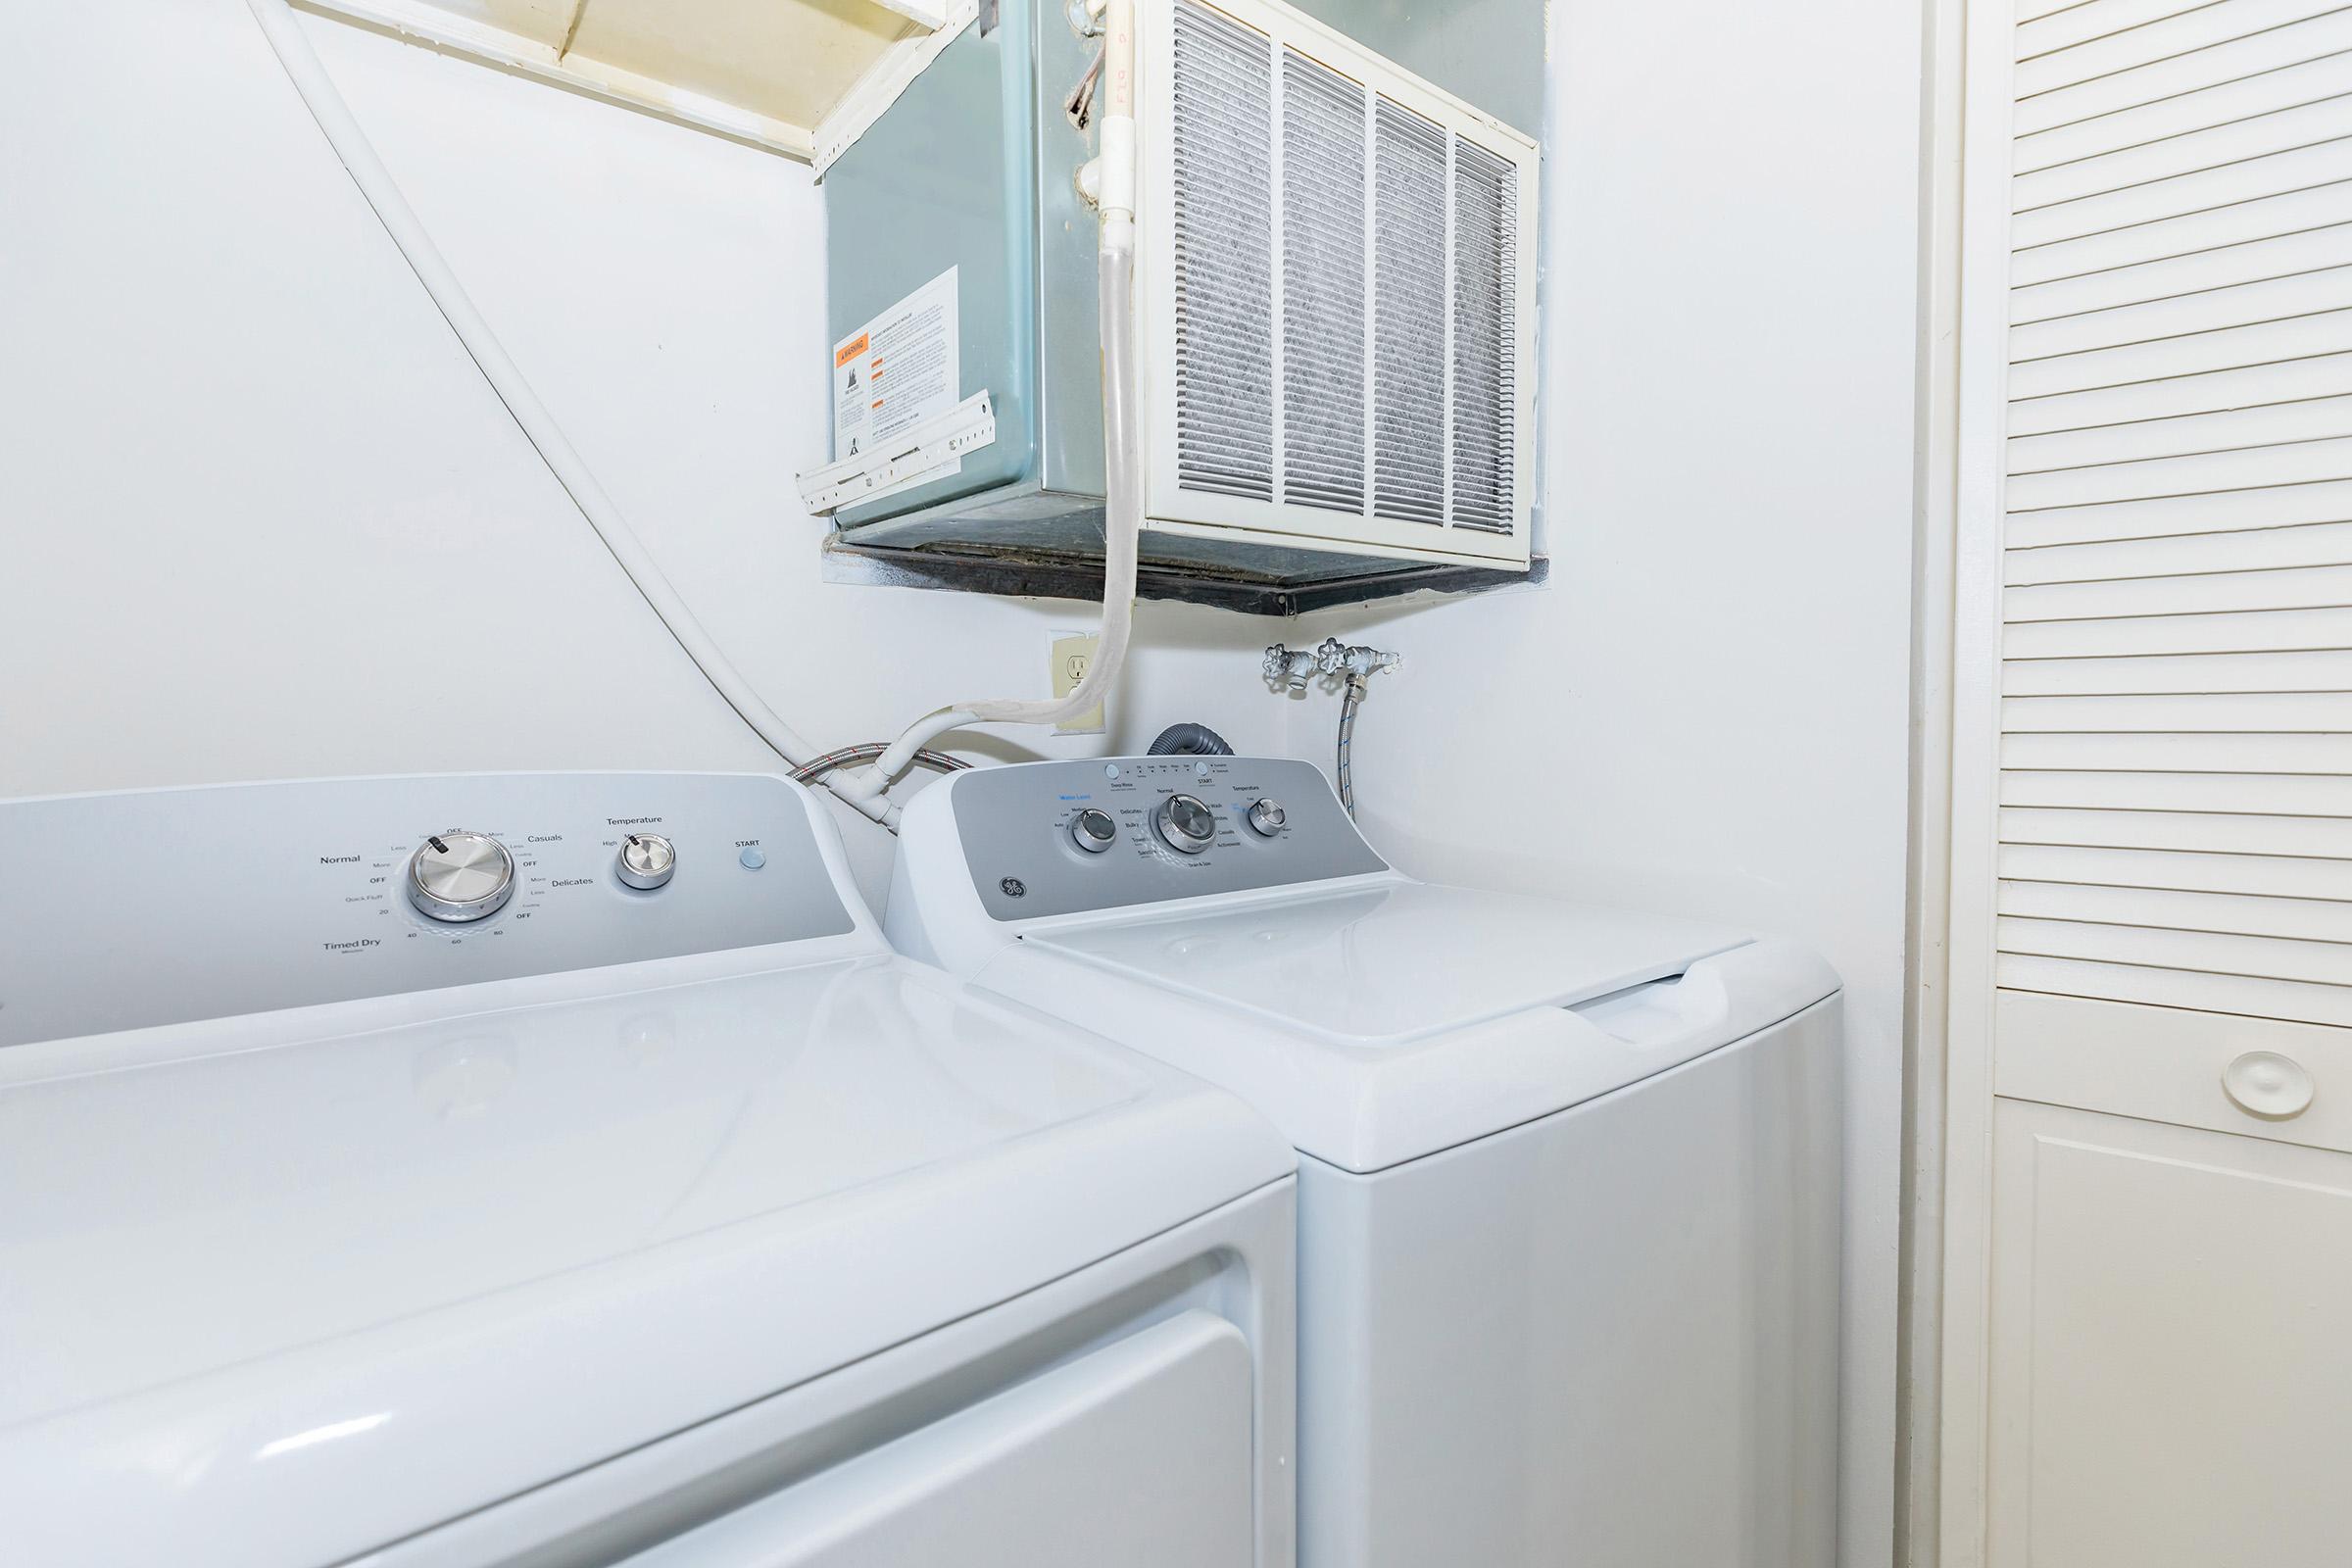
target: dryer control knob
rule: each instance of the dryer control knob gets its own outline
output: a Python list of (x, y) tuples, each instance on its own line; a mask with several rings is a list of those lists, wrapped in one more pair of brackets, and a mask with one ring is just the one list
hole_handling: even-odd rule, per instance
[(1116, 823), (1109, 814), (1098, 808), (1085, 808), (1076, 813), (1069, 825), (1069, 834), (1076, 847), (1089, 854), (1102, 854), (1113, 848), (1117, 835)]
[(410, 901), (421, 913), (445, 923), (465, 923), (484, 918), (503, 908), (514, 890), (514, 863), (505, 845), (487, 835), (454, 830), (430, 836), (410, 859), (407, 879)]
[(1269, 798), (1258, 799), (1249, 809), (1247, 819), (1251, 829), (1262, 837), (1273, 837), (1280, 833), (1287, 821), (1287, 814), (1280, 803)]
[(631, 834), (624, 840), (618, 856), (616, 871), (620, 881), (631, 888), (646, 891), (658, 889), (666, 884), (674, 873), (676, 858), (673, 844), (663, 836), (649, 834)]
[(1196, 855), (1209, 848), (1215, 839), (1216, 819), (1210, 808), (1198, 798), (1187, 794), (1174, 794), (1162, 802), (1154, 816), (1154, 825), (1163, 842), (1181, 854)]

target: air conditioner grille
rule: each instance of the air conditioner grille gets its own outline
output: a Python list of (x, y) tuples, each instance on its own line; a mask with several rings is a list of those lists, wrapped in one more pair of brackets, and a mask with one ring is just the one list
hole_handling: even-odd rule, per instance
[(1174, 255), (1178, 475), (1182, 487), (1264, 500), (1274, 497), (1275, 400), (1269, 339), (1273, 324), (1272, 119), (1274, 102), (1270, 40), (1202, 6), (1180, 4), (1175, 17)]
[(1383, 97), (1376, 108), (1373, 220), (1375, 233), (1373, 426), (1375, 439), (1376, 514), (1396, 519), (1441, 524), (1445, 521), (1446, 437), (1445, 433), (1447, 148), (1443, 128)]
[(1508, 533), (1512, 523), (1515, 461), (1516, 253), (1517, 172), (1510, 163), (1458, 137), (1454, 144), (1454, 294), (1452, 331), (1453, 391), (1451, 520), (1455, 526)]
[[(1145, 234), (1163, 362), (1155, 381), (1159, 439), (1175, 446), (1152, 465), (1176, 491), (1227, 498), (1176, 517), (1426, 549), (1506, 557), (1526, 515), (1524, 331), (1532, 331), (1519, 229), (1530, 192), (1532, 146), (1281, 6), (1256, 0), (1172, 0), (1167, 27), (1164, 206), (1151, 208), (1168, 237)], [(1427, 529), (1464, 529), (1454, 547)]]
[(1282, 212), (1284, 501), (1354, 514), (1364, 511), (1366, 456), (1367, 217), (1364, 146), (1367, 96), (1364, 87), (1287, 49), (1283, 59), (1283, 208)]

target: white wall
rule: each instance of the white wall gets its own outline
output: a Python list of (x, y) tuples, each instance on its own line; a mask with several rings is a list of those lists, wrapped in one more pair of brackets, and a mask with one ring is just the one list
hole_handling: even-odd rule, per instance
[[(705, 684), (598, 544), (468, 361), (310, 122), (240, 0), (94, 0), (26, 11), (17, 46), (41, 64), (1, 96), (0, 479), (0, 795), (292, 775), (569, 767), (773, 767), (775, 760)], [(776, 709), (819, 745), (873, 739), (955, 698), (1043, 693), (1048, 629), (1090, 623), (1088, 608), (824, 583), (792, 473), (826, 455), (821, 197), (806, 167), (318, 19), (305, 19), (331, 74), (483, 311), (696, 611)], [(1197, 717), (1261, 748), (1279, 738), (1281, 714), (1253, 679), (1262, 626), (1214, 612), (1152, 607), (1142, 615), (1144, 647), (1107, 739), (1057, 743), (1028, 731), (966, 739), (978, 756), (1140, 747), (1162, 722)], [(866, 873), (887, 865), (888, 836), (852, 819), (849, 839)]]
[[(1380, 676), (1357, 729), (1355, 782), (1367, 830), (1416, 873), (1723, 918), (1803, 938), (1828, 954), (1844, 977), (1850, 1033), (1842, 1559), (1853, 1568), (1889, 1561), (1907, 753), (1919, 7), (1880, 0), (1748, 7), (1682, 0), (1553, 0), (1544, 416), (1550, 586), (1425, 609), (1314, 616), (1293, 639), (1333, 633), (1404, 651), (1404, 674)], [(1337, 705), (1321, 695), (1293, 707), (1292, 751), (1326, 758)]]

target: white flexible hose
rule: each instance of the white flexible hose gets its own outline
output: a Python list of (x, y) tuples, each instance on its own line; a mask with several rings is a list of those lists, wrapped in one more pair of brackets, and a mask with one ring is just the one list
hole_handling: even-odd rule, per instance
[(1140, 430), (1135, 400), (1135, 55), (1133, 0), (1111, 0), (1106, 10), (1100, 191), (1102, 216), (1099, 274), (1105, 451), (1104, 595), (1097, 654), (1079, 683), (1062, 699), (976, 701), (935, 710), (907, 728), (871, 768), (848, 778), (836, 791), (877, 820), (892, 819), (882, 795), (921, 749), (940, 735), (975, 722), (1055, 723), (1090, 711), (1115, 688), (1131, 639), (1143, 506)]
[(648, 604), (712, 686), (766, 744), (796, 768), (815, 758), (820, 750), (796, 733), (748, 684), (688, 609), (480, 315), (391, 177), (319, 61), (287, 0), (246, 0), (290, 79), (362, 193), (466, 348), (540, 456)]

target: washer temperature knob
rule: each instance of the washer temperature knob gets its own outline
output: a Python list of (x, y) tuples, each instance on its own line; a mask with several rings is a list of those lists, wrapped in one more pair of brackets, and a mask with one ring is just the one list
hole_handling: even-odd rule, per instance
[(1069, 834), (1076, 847), (1089, 854), (1103, 854), (1113, 847), (1117, 835), (1116, 824), (1109, 814), (1096, 808), (1078, 811), (1070, 822)]
[(488, 835), (454, 830), (430, 836), (410, 859), (407, 881), (411, 903), (427, 917), (447, 923), (465, 923), (485, 918), (503, 907), (514, 891), (514, 863), (506, 846)]
[(663, 836), (651, 834), (630, 834), (624, 841), (618, 855), (616, 872), (620, 881), (631, 888), (646, 891), (656, 890), (665, 885), (674, 873), (676, 858), (673, 844)]
[(1262, 798), (1252, 804), (1248, 810), (1247, 819), (1251, 829), (1260, 836), (1271, 838), (1280, 833), (1287, 822), (1287, 814), (1280, 803), (1269, 798)]
[(1184, 855), (1197, 855), (1210, 847), (1214, 840), (1216, 821), (1213, 813), (1203, 801), (1187, 794), (1175, 794), (1163, 801), (1155, 814), (1154, 823), (1160, 838), (1172, 849)]

